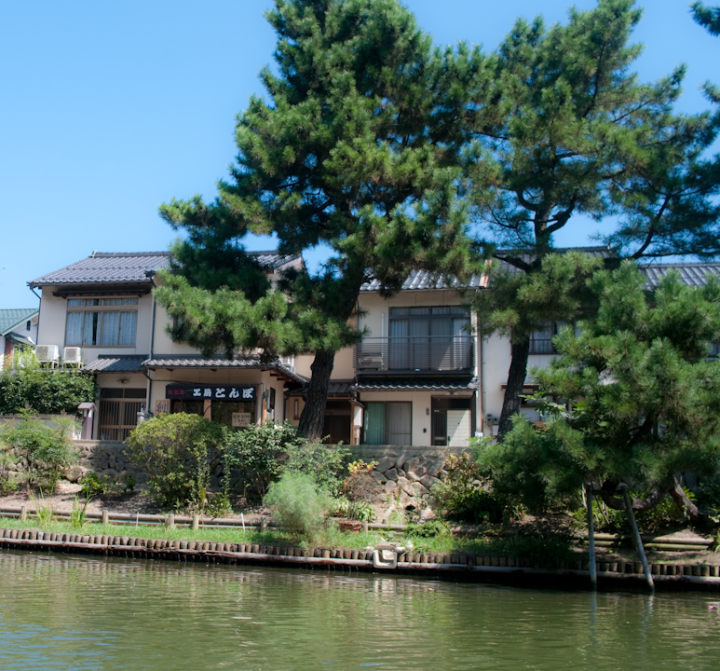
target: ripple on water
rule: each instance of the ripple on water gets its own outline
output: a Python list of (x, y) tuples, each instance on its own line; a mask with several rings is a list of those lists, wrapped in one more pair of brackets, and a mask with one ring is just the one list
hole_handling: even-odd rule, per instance
[(198, 669), (285, 670), (325, 669), (440, 670), (467, 669), (613, 670), (715, 669), (720, 655), (720, 614), (707, 608), (713, 598), (697, 595), (598, 594), (505, 588), (376, 575), (356, 575), (186, 564), (2, 552), (0, 556), (0, 669), (6, 671), (43, 669), (74, 670)]

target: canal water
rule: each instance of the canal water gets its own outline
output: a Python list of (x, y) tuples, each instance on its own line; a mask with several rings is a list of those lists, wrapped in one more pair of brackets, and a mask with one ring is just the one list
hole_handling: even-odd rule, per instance
[(606, 670), (717, 669), (720, 662), (720, 611), (712, 607), (718, 596), (696, 593), (647, 595), (634, 593), (598, 594), (512, 588), (375, 575), (96, 558), (0, 551), (0, 670), (185, 670), (223, 669), (248, 671), (363, 670), (464, 671), (477, 669)]

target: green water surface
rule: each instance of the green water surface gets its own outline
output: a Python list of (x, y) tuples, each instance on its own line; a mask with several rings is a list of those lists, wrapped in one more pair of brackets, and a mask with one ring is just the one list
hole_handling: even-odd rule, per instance
[(398, 577), (115, 559), (0, 551), (0, 670), (211, 669), (284, 671), (373, 669), (452, 670), (492, 669), (605, 670), (717, 669), (720, 665), (720, 611), (710, 608), (720, 597), (697, 593), (648, 595), (628, 593), (597, 594), (509, 588)]

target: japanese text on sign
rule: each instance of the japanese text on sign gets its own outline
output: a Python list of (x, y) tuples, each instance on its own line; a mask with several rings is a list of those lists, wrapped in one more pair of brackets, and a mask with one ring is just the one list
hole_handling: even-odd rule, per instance
[(168, 385), (166, 388), (166, 398), (182, 400), (186, 399), (207, 400), (237, 400), (248, 401), (256, 399), (256, 387), (247, 385), (208, 385), (200, 384), (198, 385)]

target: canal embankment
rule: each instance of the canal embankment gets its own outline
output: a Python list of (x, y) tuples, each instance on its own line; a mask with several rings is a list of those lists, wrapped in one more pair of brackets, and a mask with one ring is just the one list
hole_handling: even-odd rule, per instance
[[(414, 552), (398, 544), (384, 543), (364, 550), (320, 547), (292, 547), (265, 544), (156, 539), (125, 535), (95, 534), (80, 530), (76, 533), (48, 532), (36, 529), (1, 528), (0, 533), (0, 548), (19, 550), (86, 554), (171, 561), (297, 567), (323, 570), (372, 572), (450, 578), (456, 580), (498, 583), (522, 586), (590, 589), (589, 566), (585, 560), (563, 562), (554, 570), (537, 567), (520, 558), (469, 553), (446, 553)], [(699, 590), (720, 591), (720, 565), (706, 563), (661, 562), (650, 565), (657, 590)], [(644, 584), (642, 564), (632, 561), (607, 561), (598, 563), (598, 584), (601, 589), (642, 589)]]

